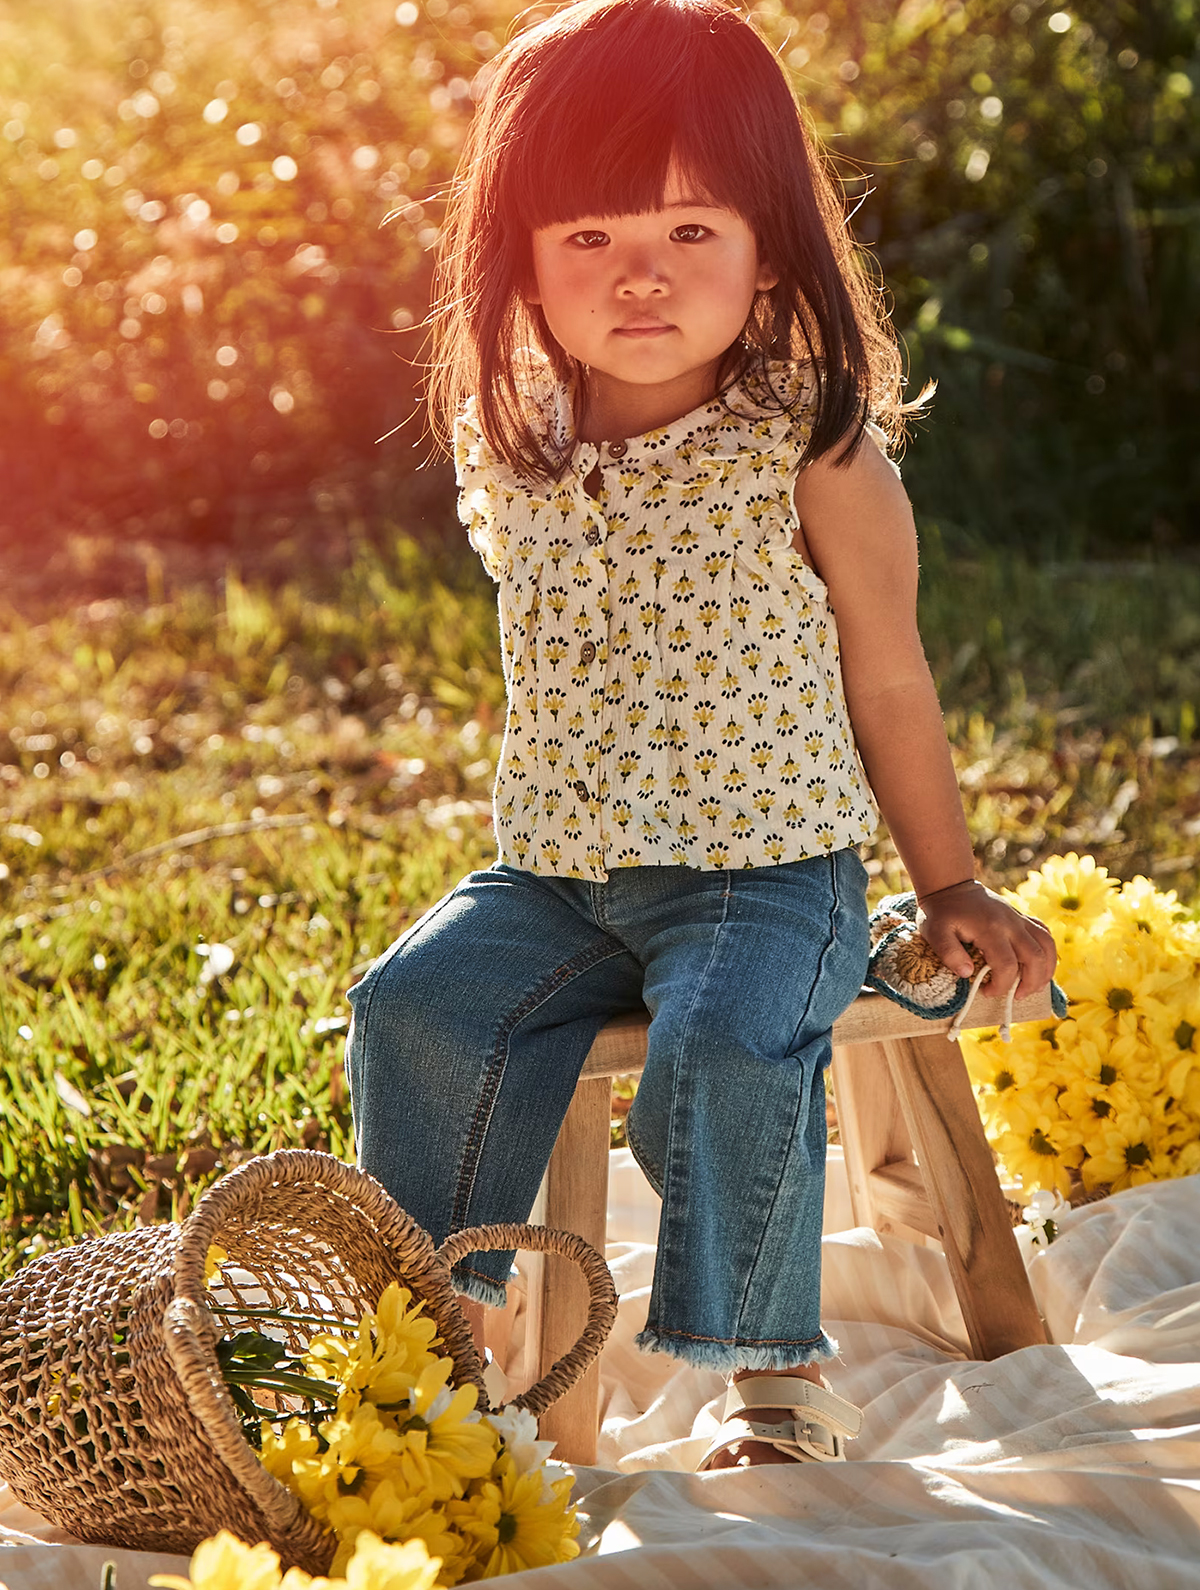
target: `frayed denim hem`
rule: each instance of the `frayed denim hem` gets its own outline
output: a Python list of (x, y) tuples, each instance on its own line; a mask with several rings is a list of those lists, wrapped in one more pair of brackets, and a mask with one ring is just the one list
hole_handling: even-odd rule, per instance
[(507, 1301), (507, 1288), (503, 1285), (487, 1278), (474, 1271), (464, 1271), (460, 1265), (452, 1270), (452, 1281), (457, 1291), (475, 1301), (490, 1307), (505, 1308)]
[(803, 1343), (754, 1343), (697, 1338), (674, 1334), (647, 1327), (634, 1338), (640, 1350), (665, 1352), (693, 1367), (727, 1373), (739, 1370), (773, 1371), (791, 1368), (838, 1357), (838, 1344), (823, 1332), (817, 1339)]

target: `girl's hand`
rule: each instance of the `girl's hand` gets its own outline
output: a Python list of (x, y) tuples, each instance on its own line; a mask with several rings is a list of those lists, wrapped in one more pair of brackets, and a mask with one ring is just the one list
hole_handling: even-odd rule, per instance
[(1058, 960), (1054, 939), (1044, 924), (1015, 910), (978, 881), (968, 881), (918, 899), (918, 925), (924, 938), (952, 971), (965, 978), (975, 975), (967, 945), (974, 945), (992, 971), (984, 985), (989, 994), (1003, 997), (1015, 983), (1017, 997), (1028, 997), (1048, 986)]

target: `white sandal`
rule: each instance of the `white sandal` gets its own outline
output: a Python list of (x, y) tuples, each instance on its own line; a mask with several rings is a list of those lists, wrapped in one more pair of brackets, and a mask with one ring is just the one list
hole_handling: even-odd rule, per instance
[[(845, 1441), (859, 1435), (863, 1420), (862, 1411), (832, 1392), (824, 1382), (819, 1386), (803, 1377), (757, 1375), (732, 1383), (727, 1390), (721, 1429), (697, 1466), (697, 1472), (709, 1472), (714, 1456), (748, 1440), (763, 1443), (798, 1462), (845, 1462)], [(766, 1408), (788, 1412), (792, 1419), (770, 1424), (742, 1416), (743, 1410)]]

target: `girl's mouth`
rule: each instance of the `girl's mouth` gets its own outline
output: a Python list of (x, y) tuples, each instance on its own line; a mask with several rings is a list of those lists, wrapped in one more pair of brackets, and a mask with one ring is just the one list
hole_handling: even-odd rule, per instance
[(636, 323), (615, 328), (615, 334), (623, 336), (638, 338), (659, 336), (675, 330), (672, 325), (660, 322), (649, 322), (645, 323)]

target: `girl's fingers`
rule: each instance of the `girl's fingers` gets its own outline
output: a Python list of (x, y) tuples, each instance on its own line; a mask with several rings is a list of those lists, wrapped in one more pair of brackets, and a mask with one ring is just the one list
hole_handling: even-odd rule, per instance
[(1004, 995), (1015, 982), (1017, 998), (1029, 997), (1041, 991), (1050, 982), (1056, 962), (1056, 952), (1052, 938), (1046, 933), (1044, 943), (1040, 935), (1024, 932), (1006, 941), (996, 960), (990, 959), (984, 951), (993, 975), (987, 980), (993, 993)]
[(1014, 986), (1018, 997), (1030, 997), (1048, 986), (1058, 959), (1053, 937), (1041, 922), (1016, 912), (993, 897), (983, 911), (952, 912), (936, 909), (924, 912), (920, 932), (942, 960), (958, 976), (972, 976), (975, 972), (966, 946), (974, 945), (991, 970), (985, 985), (990, 995), (1004, 997)]
[(972, 977), (975, 970), (969, 950), (965, 946), (963, 937), (952, 927), (930, 922), (927, 918), (919, 927), (922, 935), (947, 967), (958, 976)]

